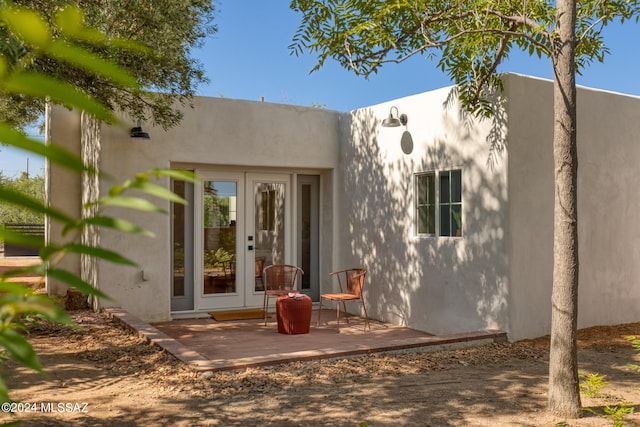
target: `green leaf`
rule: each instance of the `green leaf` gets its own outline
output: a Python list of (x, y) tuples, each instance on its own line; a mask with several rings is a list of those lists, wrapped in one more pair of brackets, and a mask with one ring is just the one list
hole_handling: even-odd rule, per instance
[(11, 276), (6, 273), (0, 279), (0, 293), (5, 295), (10, 294), (18, 296), (24, 296), (33, 292), (28, 286), (26, 286), (18, 283), (5, 281), (5, 278)]
[(78, 223), (78, 228), (84, 225), (94, 225), (114, 229), (122, 232), (134, 234), (139, 234), (151, 237), (156, 236), (152, 232), (142, 228), (131, 222), (119, 218), (103, 216), (99, 216), (95, 217), (89, 218), (83, 220)]
[(94, 296), (105, 299), (111, 299), (101, 291), (95, 288), (90, 284), (79, 277), (65, 270), (59, 269), (50, 269), (47, 271), (47, 275), (52, 278), (60, 281), (76, 289), (85, 294)]
[(164, 187), (154, 184), (146, 182), (138, 181), (133, 181), (133, 182), (125, 184), (125, 188), (138, 190), (144, 193), (177, 203), (186, 203), (186, 201), (182, 198), (170, 190)]
[(27, 340), (15, 330), (10, 328), (5, 329), (0, 331), (0, 345), (4, 347), (15, 359), (23, 365), (42, 373), (42, 366), (37, 355)]
[(30, 45), (40, 48), (45, 47), (51, 40), (51, 34), (47, 23), (35, 12), (23, 8), (5, 7), (0, 10), (0, 17), (7, 25), (13, 34), (14, 34)]
[[(0, 378), (0, 403), (2, 403), (11, 402), (11, 401), (8, 394), (8, 388), (4, 380), (1, 375)], [(17, 425), (17, 420), (16, 422), (8, 423), (3, 424), (2, 427), (7, 427)]]
[(5, 123), (0, 123), (0, 141), (5, 144), (40, 155), (46, 158), (51, 162), (64, 166), (68, 169), (80, 172), (92, 170), (86, 167), (80, 158), (69, 151), (55, 144), (44, 144), (41, 142), (30, 138)]
[(48, 207), (42, 202), (36, 199), (26, 195), (21, 192), (6, 188), (0, 185), (0, 199), (4, 200), (10, 203), (32, 211), (47, 215), (52, 218), (65, 223), (75, 222), (73, 219), (62, 212), (53, 208)]
[(36, 266), (19, 268), (16, 268), (8, 270), (0, 276), (0, 277), (5, 278), (18, 277), (22, 277), (26, 275), (42, 275), (46, 274), (46, 269), (41, 265)]
[(135, 197), (119, 196), (114, 197), (104, 197), (99, 200), (100, 204), (106, 207), (110, 206), (117, 207), (123, 207), (142, 211), (149, 212), (165, 213), (167, 212), (159, 208), (152, 203), (146, 200), (139, 198)]
[(80, 67), (90, 72), (107, 78), (125, 87), (134, 88), (138, 87), (137, 80), (128, 73), (122, 68), (111, 62), (103, 60), (99, 56), (92, 54), (85, 49), (79, 48), (62, 41), (54, 41), (47, 47), (46, 52), (56, 58)]
[(163, 177), (167, 177), (192, 183), (196, 181), (196, 176), (194, 172), (186, 170), (176, 169), (152, 169), (149, 173), (154, 175), (158, 178)]
[[(44, 245), (44, 241), (42, 237), (30, 235), (23, 234), (10, 229), (0, 228), (0, 240), (4, 240), (5, 244), (8, 243), (16, 245), (29, 247), (32, 248), (38, 248)], [(0, 192), (0, 198), (2, 198), (1, 190)]]
[(60, 30), (62, 34), (69, 38), (88, 42), (94, 45), (109, 46), (127, 50), (131, 52), (149, 53), (150, 49), (143, 45), (127, 39), (115, 38), (109, 38), (97, 29), (85, 26), (83, 20), (83, 12), (77, 7), (71, 5), (63, 8), (55, 15), (54, 20), (55, 24)]
[(15, 295), (13, 299), (9, 298), (4, 298), (2, 302), (2, 306), (0, 310), (4, 316), (9, 315), (17, 315), (43, 319), (60, 323), (70, 323), (71, 320), (64, 310), (49, 297), (45, 295), (34, 295), (32, 294), (19, 298)]
[(84, 254), (105, 260), (113, 263), (137, 267), (136, 263), (124, 257), (113, 251), (107, 249), (74, 243), (69, 243), (61, 246), (61, 250), (65, 252), (71, 253)]
[(16, 94), (27, 95), (43, 98), (49, 98), (53, 101), (82, 110), (87, 111), (99, 119), (111, 123), (116, 122), (116, 119), (112, 112), (95, 99), (85, 94), (72, 85), (40, 73), (29, 72), (13, 73), (2, 82), (2, 88), (6, 91)]
[[(84, 17), (81, 11), (78, 7), (72, 5), (68, 5), (57, 12), (54, 17), (54, 21), (56, 25), (64, 34), (71, 35), (81, 34), (85, 28), (84, 23)], [(97, 30), (96, 32), (100, 40), (104, 40), (105, 36)]]

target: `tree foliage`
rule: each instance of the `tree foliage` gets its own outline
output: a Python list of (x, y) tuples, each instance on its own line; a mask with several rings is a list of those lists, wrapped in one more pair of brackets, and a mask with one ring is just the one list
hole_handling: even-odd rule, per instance
[[(73, 82), (75, 87), (111, 110), (122, 110), (136, 119), (169, 128), (181, 119), (181, 113), (174, 108), (176, 100), (185, 104), (194, 94), (198, 84), (206, 81), (202, 65), (190, 55), (191, 48), (199, 46), (205, 38), (217, 31), (212, 21), (215, 9), (212, 0), (143, 0), (133, 1), (111, 0), (15, 0), (14, 4), (36, 11), (52, 26), (52, 35), (57, 35), (59, 26), (78, 21), (78, 16), (72, 16), (67, 4), (76, 4), (82, 12), (83, 25), (73, 29), (67, 26), (80, 41), (77, 47), (84, 49), (85, 59), (81, 65), (72, 64), (55, 55), (34, 55), (33, 47), (18, 38), (8, 37), (6, 33), (0, 33), (6, 40), (0, 46), (11, 67), (31, 71), (37, 71), (62, 81)], [(0, 119), (6, 122), (21, 125), (32, 122), (44, 111), (44, 100), (28, 93), (0, 95)], [(111, 71), (116, 64), (137, 82), (135, 89), (116, 79), (106, 77), (96, 65), (95, 56), (106, 60)], [(133, 49), (131, 41), (146, 49)], [(128, 41), (128, 45), (117, 40)], [(59, 10), (67, 10), (63, 15)]]
[[(20, 177), (13, 179), (0, 177), (0, 185), (11, 190), (16, 191), (29, 196), (36, 200), (44, 203), (44, 195), (45, 185), (43, 176), (38, 175), (31, 177), (27, 173), (23, 173)], [(5, 200), (0, 200), (0, 226), (9, 223), (19, 223), (40, 224), (44, 224), (44, 215), (20, 207), (10, 203)]]
[[(512, 0), (505, 1), (487, 0), (454, 1), (422, 0), (293, 0), (290, 7), (302, 14), (302, 21), (293, 38), (290, 50), (297, 55), (307, 51), (318, 55), (318, 61), (313, 70), (317, 70), (330, 58), (366, 77), (377, 72), (384, 63), (401, 62), (416, 54), (437, 62), (437, 66), (460, 88), (460, 98), (469, 109), (491, 114), (490, 105), (481, 101), (494, 89), (502, 87), (498, 66), (507, 60), (514, 49), (553, 60), (559, 49), (557, 9), (554, 2), (537, 0), (524, 2)], [(594, 61), (603, 61), (607, 52), (602, 33), (603, 28), (613, 20), (637, 19), (640, 6), (637, 1), (607, 1), (591, 0), (579, 2), (575, 30), (577, 35), (576, 58), (578, 72)]]
[[(80, 219), (69, 216), (61, 210), (28, 193), (23, 187), (0, 184), (0, 202), (6, 202), (63, 224), (66, 243), (56, 243), (55, 238), (43, 246), (40, 240), (11, 230), (0, 229), (0, 240), (17, 245), (38, 247), (42, 265), (9, 271), (0, 276), (0, 361), (10, 356), (27, 367), (43, 371), (37, 355), (22, 332), (30, 323), (42, 320), (70, 323), (70, 317), (49, 297), (37, 294), (29, 287), (12, 282), (10, 278), (34, 272), (60, 281), (87, 294), (103, 298), (109, 298), (78, 276), (58, 267), (60, 260), (68, 254), (83, 254), (117, 264), (135, 265), (135, 262), (104, 248), (79, 243), (82, 232), (88, 226), (113, 229), (123, 232), (150, 235), (148, 231), (123, 219), (104, 215), (107, 206), (119, 206), (153, 212), (160, 210), (147, 200), (136, 193), (181, 203), (185, 202), (165, 188), (153, 183), (152, 179), (166, 176), (192, 181), (192, 174), (180, 171), (160, 169), (142, 173), (116, 187), (95, 202), (94, 214)], [(75, 80), (64, 81), (61, 77), (20, 65), (23, 61), (34, 62), (39, 58), (47, 58), (101, 79), (107, 84), (127, 89), (132, 93), (140, 91), (137, 80), (123, 68), (89, 51), (87, 46), (102, 47), (117, 46), (140, 53), (144, 48), (127, 40), (109, 37), (85, 25), (79, 10), (71, 7), (59, 9), (51, 20), (57, 24), (53, 28), (42, 16), (30, 10), (0, 4), (0, 30), (6, 37), (0, 40), (0, 93), (7, 98), (55, 101), (74, 108), (85, 110), (102, 120), (113, 122), (117, 120), (110, 108), (75, 85)], [(95, 170), (83, 164), (82, 160), (53, 143), (45, 145), (26, 136), (7, 122), (0, 122), (0, 142), (43, 156), (50, 161), (77, 173), (96, 174)], [(7, 385), (0, 377), (0, 402), (9, 401)], [(18, 46), (29, 55), (13, 55), (12, 46)]]

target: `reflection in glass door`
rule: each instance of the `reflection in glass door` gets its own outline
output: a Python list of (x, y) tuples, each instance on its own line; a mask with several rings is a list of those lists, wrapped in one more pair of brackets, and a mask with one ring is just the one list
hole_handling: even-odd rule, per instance
[(297, 220), (297, 265), (301, 267), (305, 273), (302, 279), (302, 291), (311, 297), (313, 301), (319, 301), (319, 189), (320, 177), (317, 175), (298, 175), (297, 180), (297, 206), (296, 210)]
[(172, 203), (172, 266), (171, 311), (183, 311), (194, 310), (194, 276), (193, 261), (194, 246), (193, 242), (194, 232), (193, 212), (194, 190), (194, 184), (178, 180), (171, 180), (172, 191), (187, 201), (186, 205), (178, 203)]
[(288, 210), (287, 190), (290, 175), (263, 174), (265, 175), (248, 174), (247, 181), (248, 191), (247, 214), (247, 273), (250, 269), (255, 276), (252, 284), (248, 287), (246, 297), (247, 305), (260, 305), (263, 300), (262, 270), (268, 265), (284, 263), (288, 263), (287, 255), (289, 250), (288, 233), (288, 218), (286, 214)]
[(264, 267), (273, 264), (280, 264), (285, 262), (285, 235), (284, 214), (285, 216), (284, 199), (284, 183), (277, 183), (255, 182), (254, 185), (255, 209), (255, 229), (256, 239), (255, 243), (256, 259), (264, 259)]
[(192, 185), (176, 181), (173, 188), (188, 201), (188, 206), (173, 204), (173, 256), (172, 311), (203, 311), (244, 307), (260, 307), (263, 302), (262, 272), (264, 267), (276, 263), (295, 263), (291, 250), (291, 226), (289, 192), (291, 174), (257, 174), (237, 172), (213, 172), (200, 170), (195, 173), (203, 179)]
[(237, 208), (237, 189), (238, 183), (234, 181), (203, 181), (202, 213), (203, 223), (203, 295), (218, 294), (228, 294), (237, 292), (236, 274)]

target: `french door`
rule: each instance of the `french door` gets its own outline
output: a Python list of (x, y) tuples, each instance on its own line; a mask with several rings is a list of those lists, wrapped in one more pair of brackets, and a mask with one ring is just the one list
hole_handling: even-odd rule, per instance
[(244, 265), (243, 241), (245, 192), (243, 173), (213, 173), (198, 171), (197, 175), (201, 178), (196, 184), (194, 205), (195, 213), (194, 259), (195, 263), (194, 285), (195, 309), (200, 310), (240, 307), (245, 305), (245, 286), (244, 268), (237, 268)]
[[(216, 172), (196, 171), (199, 180), (194, 184), (174, 181), (171, 188), (189, 202), (186, 206), (175, 204), (172, 209), (173, 218), (172, 233), (173, 249), (172, 266), (173, 274), (171, 302), (171, 312), (192, 312), (262, 306), (263, 300), (262, 269), (270, 264), (285, 263), (298, 265), (304, 269), (302, 290), (316, 300), (319, 286), (318, 271), (318, 177), (276, 173)], [(292, 195), (292, 182), (296, 182), (296, 192)]]
[(194, 303), (196, 311), (260, 306), (263, 301), (262, 269), (269, 264), (289, 262), (291, 225), (289, 200), (290, 174), (214, 173), (199, 171), (200, 181), (196, 184), (194, 205), (195, 209), (194, 268)]

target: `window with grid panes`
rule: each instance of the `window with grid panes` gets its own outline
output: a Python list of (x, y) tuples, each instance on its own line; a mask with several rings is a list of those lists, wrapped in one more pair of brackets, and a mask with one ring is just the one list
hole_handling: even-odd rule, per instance
[(439, 221), (440, 225), (439, 236), (461, 236), (462, 232), (462, 189), (461, 170), (451, 170), (449, 171), (440, 172), (439, 177), (440, 190), (439, 199), (440, 216)]

